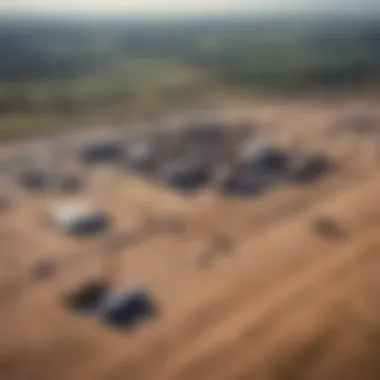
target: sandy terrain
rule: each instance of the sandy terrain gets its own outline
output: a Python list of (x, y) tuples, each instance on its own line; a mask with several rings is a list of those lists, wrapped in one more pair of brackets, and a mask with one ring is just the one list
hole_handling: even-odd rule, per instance
[[(58, 200), (58, 196), (32, 197), (13, 190), (13, 209), (0, 217), (0, 380), (254, 380), (352, 380), (378, 380), (380, 376), (380, 280), (378, 267), (380, 263), (380, 168), (380, 110), (376, 102), (335, 102), (275, 103), (234, 106), (227, 112), (229, 117), (243, 116), (255, 119), (261, 134), (287, 147), (303, 151), (323, 151), (339, 163), (337, 170), (314, 185), (287, 184), (255, 199), (225, 199), (210, 189), (190, 198), (175, 193), (165, 187), (117, 170), (98, 178), (95, 174), (86, 195), (91, 202), (107, 210), (115, 219), (114, 232), (133, 231), (138, 229), (151, 214), (174, 215), (186, 219), (186, 230), (183, 234), (165, 233), (149, 236), (137, 244), (125, 247), (116, 255), (107, 255), (103, 248), (104, 239), (100, 237), (79, 242), (64, 237), (40, 223), (40, 215)], [(98, 276), (108, 277), (116, 289), (135, 282), (147, 283), (160, 305), (160, 318), (141, 325), (132, 332), (120, 331), (104, 325), (96, 317), (79, 315), (64, 309), (61, 296), (82, 280)], [(197, 266), (193, 256), (206, 246), (212, 237), (222, 231), (233, 240), (233, 251), (216, 258), (207, 269)], [(357, 135), (344, 130), (333, 133), (337, 117), (359, 112), (378, 119), (378, 131)], [(28, 279), (30, 266), (36, 259), (46, 257), (61, 259), (62, 266), (54, 279), (42, 283)], [(333, 216), (347, 231), (347, 236), (338, 239), (320, 236), (312, 229), (313, 221), (320, 215)]]

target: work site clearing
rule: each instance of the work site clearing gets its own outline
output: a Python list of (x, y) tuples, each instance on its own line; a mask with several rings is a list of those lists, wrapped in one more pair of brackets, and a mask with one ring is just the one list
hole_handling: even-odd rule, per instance
[[(1, 248), (0, 277), (0, 379), (5, 380), (254, 380), (360, 380), (378, 380), (380, 376), (380, 283), (378, 266), (380, 262), (380, 178), (380, 111), (377, 100), (261, 102), (225, 107), (217, 117), (231, 127), (243, 124), (256, 141), (265, 141), (293, 155), (324, 157), (329, 168), (312, 181), (285, 180), (286, 175), (266, 190), (243, 196), (221, 192), (215, 178), (201, 188), (182, 191), (177, 183), (160, 181), (161, 175), (149, 176), (124, 164), (93, 165), (79, 161), (74, 148), (70, 169), (83, 180), (83, 186), (66, 191), (44, 190), (29, 191), (13, 179), (15, 171), (5, 164), (2, 174), (3, 207), (0, 219)], [(76, 201), (107, 215), (107, 228), (90, 236), (75, 236), (58, 228), (70, 219), (64, 211), (54, 212), (56, 206)], [(123, 299), (122, 289), (131, 289), (140, 302), (148, 294), (154, 308), (152, 315), (126, 327), (117, 325), (107, 312)], [(24, 155), (29, 143), (2, 147), (2, 161), (6, 163)], [(96, 301), (98, 296), (104, 300), (90, 311), (84, 312), (69, 306), (85, 300)], [(107, 301), (99, 281), (107, 288), (106, 293), (117, 297)], [(58, 154), (58, 144), (51, 150)]]

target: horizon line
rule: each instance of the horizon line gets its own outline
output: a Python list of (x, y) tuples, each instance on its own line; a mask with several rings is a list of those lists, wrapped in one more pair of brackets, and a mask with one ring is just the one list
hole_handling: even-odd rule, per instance
[(0, 9), (0, 18), (7, 17), (44, 17), (65, 18), (70, 17), (106, 19), (113, 18), (118, 18), (123, 19), (137, 17), (147, 18), (178, 17), (184, 18), (215, 17), (225, 17), (229, 18), (238, 16), (248, 18), (260, 18), (268, 16), (282, 16), (286, 17), (290, 16), (295, 17), (302, 16), (327, 17), (331, 16), (334, 17), (338, 16), (345, 17), (349, 16), (354, 18), (358, 17), (367, 16), (380, 17), (380, 7), (376, 10), (358, 9), (347, 9), (343, 10), (331, 9), (296, 9), (259, 10), (218, 10), (162, 10), (158, 11), (154, 10), (141, 11), (104, 11), (94, 10), (90, 11), (80, 10), (55, 10), (49, 9), (29, 10), (31, 9), (16, 10)]

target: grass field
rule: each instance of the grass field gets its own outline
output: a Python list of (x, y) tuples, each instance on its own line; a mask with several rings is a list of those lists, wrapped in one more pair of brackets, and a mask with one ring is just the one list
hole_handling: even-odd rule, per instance
[(124, 121), (135, 114), (217, 101), (227, 97), (250, 97), (268, 93), (296, 94), (304, 96), (316, 92), (324, 94), (338, 92), (358, 93), (378, 88), (380, 60), (380, 27), (377, 19), (348, 17), (336, 18), (253, 19), (232, 17), (228, 19), (209, 18), (197, 20), (111, 20), (107, 21), (63, 20), (21, 20), (4, 19), (0, 31), (0, 47), (2, 54), (0, 65), (0, 128), (2, 132), (30, 131), (68, 127), (78, 124), (91, 124), (95, 120)]

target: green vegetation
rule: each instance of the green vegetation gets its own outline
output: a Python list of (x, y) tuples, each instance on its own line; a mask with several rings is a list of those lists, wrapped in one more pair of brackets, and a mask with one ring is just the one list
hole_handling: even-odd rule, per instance
[(2, 20), (0, 27), (0, 130), (50, 128), (106, 115), (116, 120), (137, 109), (146, 110), (206, 100), (224, 93), (248, 93), (265, 91), (303, 91), (349, 89), (369, 86), (376, 87), (380, 77), (380, 24), (378, 20), (362, 19), (267, 19), (259, 20), (239, 18), (168, 21), (150, 20), (71, 21), (63, 20)]

